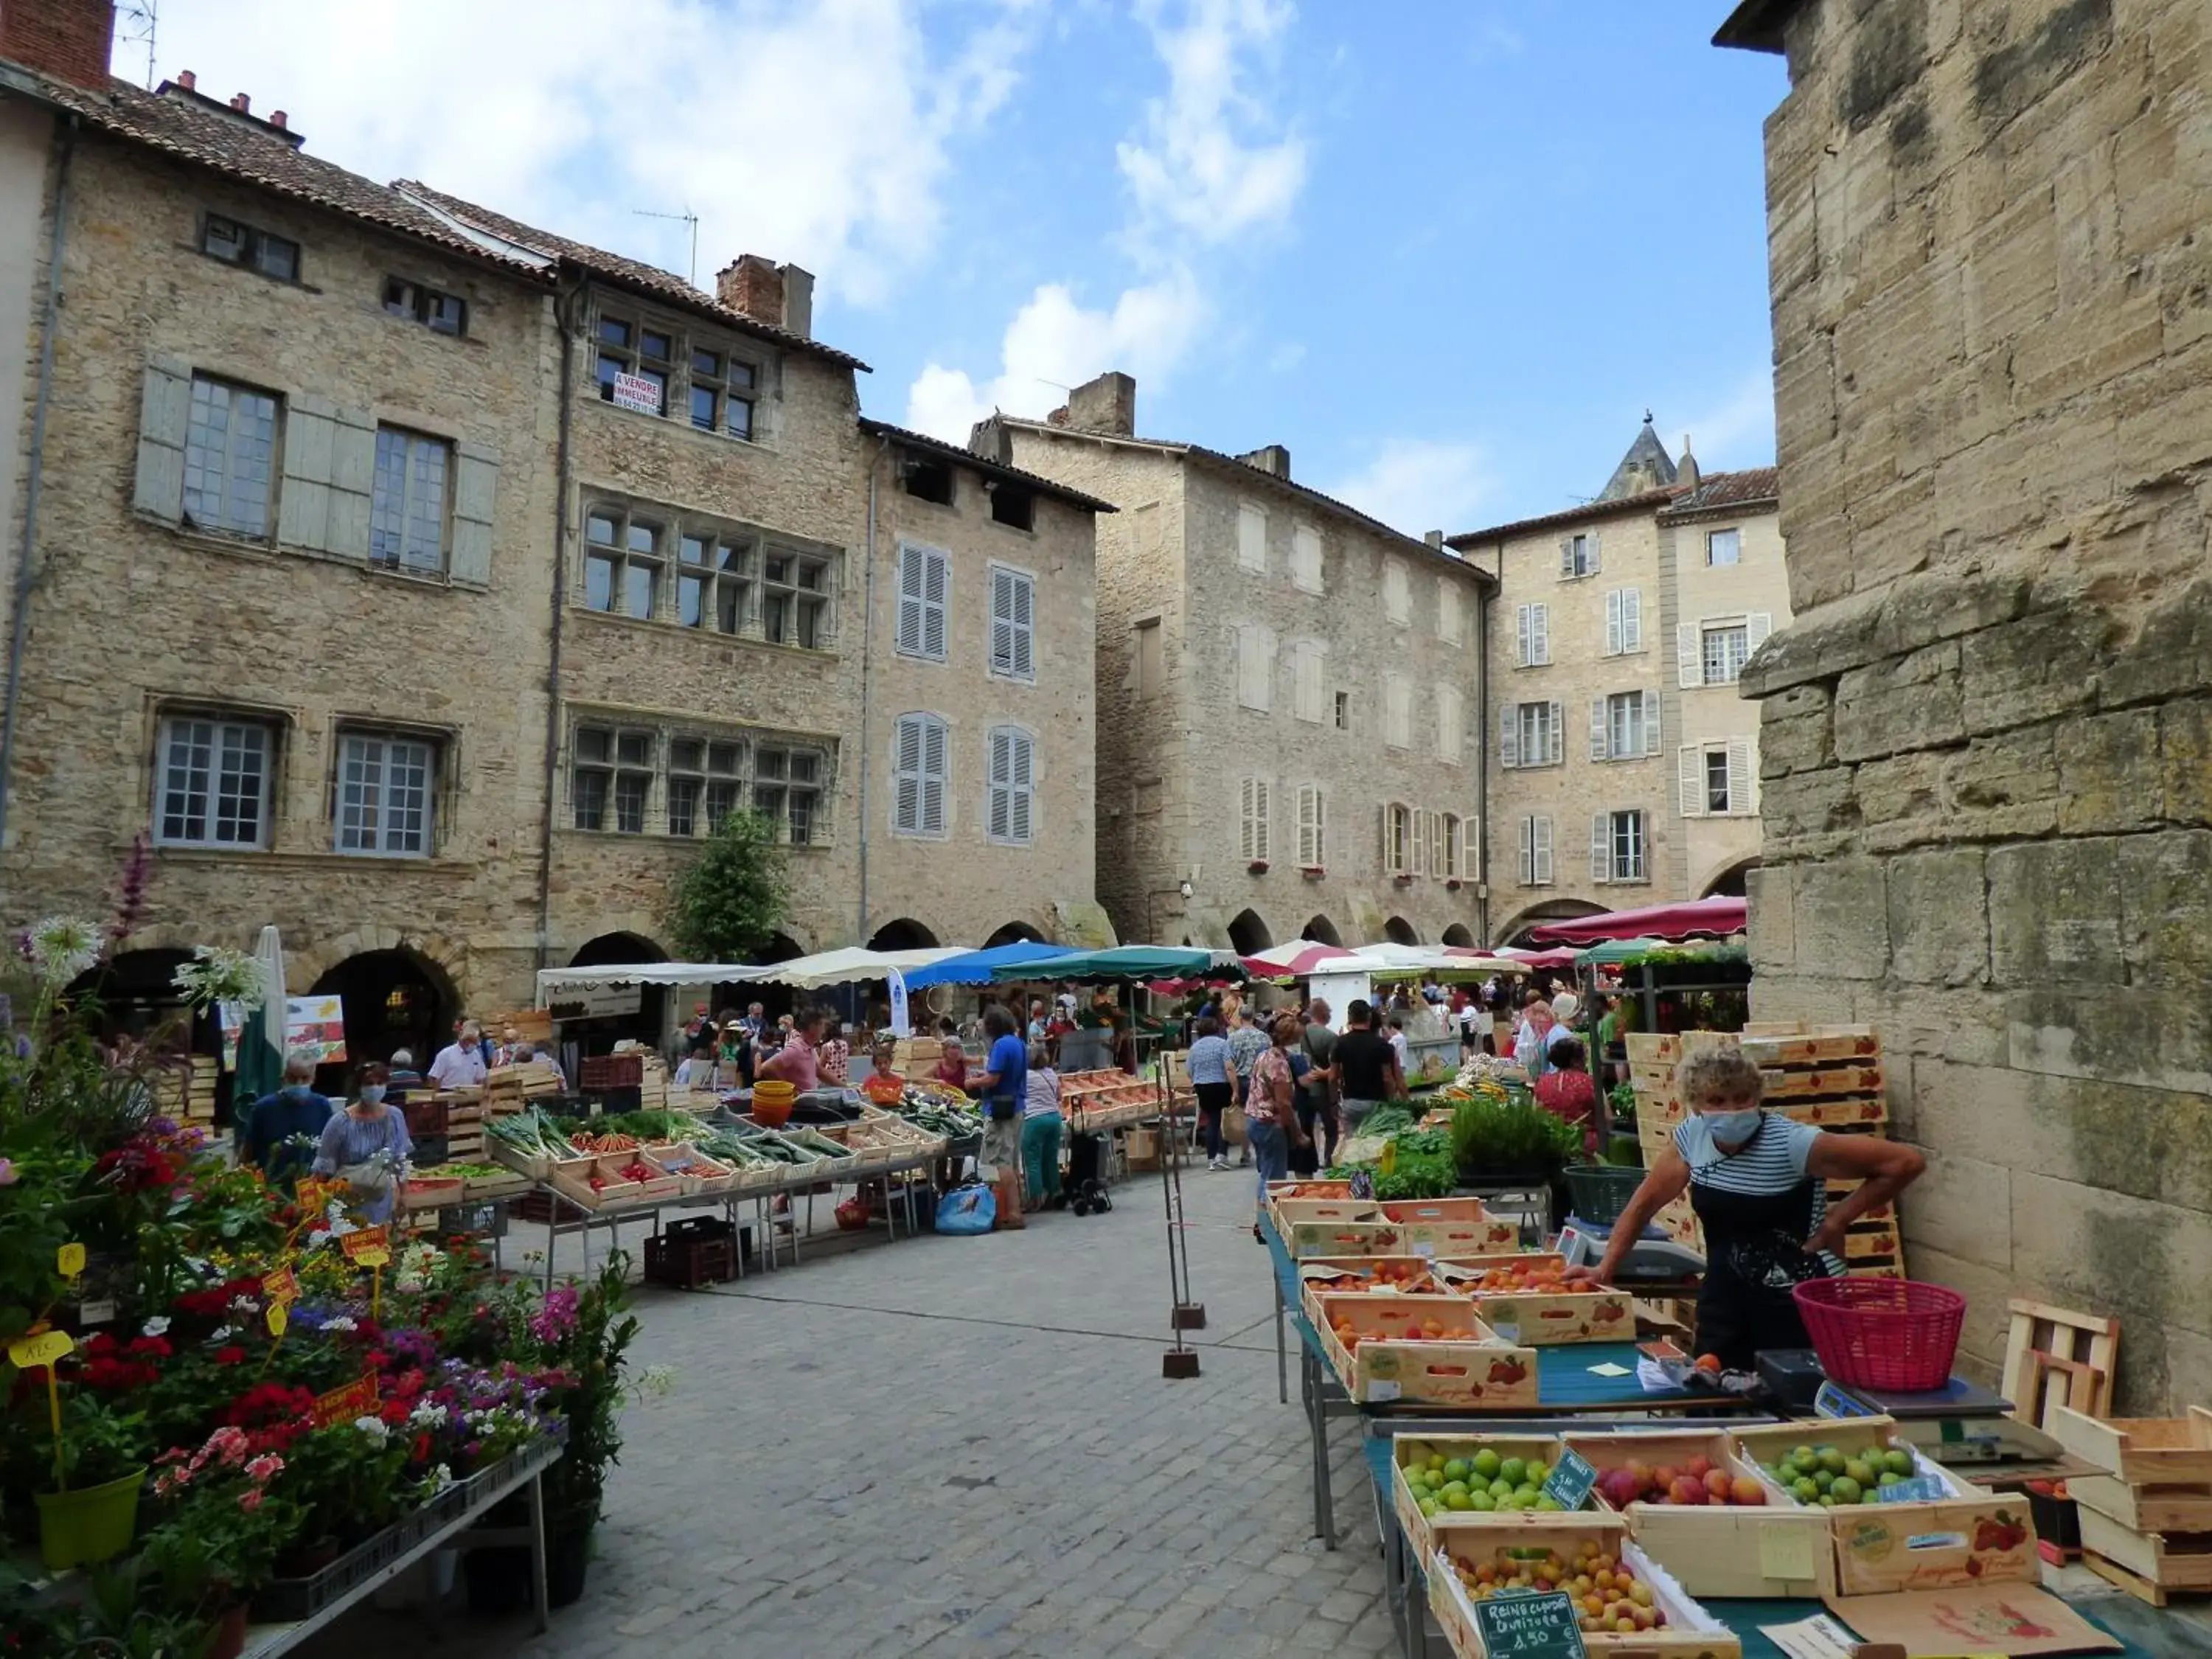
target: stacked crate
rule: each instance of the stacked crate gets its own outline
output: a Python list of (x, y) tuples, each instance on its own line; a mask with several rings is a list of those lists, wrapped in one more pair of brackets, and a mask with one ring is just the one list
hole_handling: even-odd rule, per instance
[(481, 1163), (484, 1161), (483, 1121), (487, 1113), (487, 1088), (480, 1086), (440, 1091), (434, 1099), (446, 1106), (446, 1162)]
[(2192, 1407), (2185, 1419), (2109, 1420), (2057, 1406), (2045, 1425), (2066, 1449), (2104, 1472), (2069, 1477), (2067, 1486), (2077, 1506), (2084, 1564), (2097, 1574), (2151, 1604), (2163, 1607), (2172, 1593), (2212, 1593), (2212, 1411)]
[(907, 1082), (933, 1080), (942, 1057), (942, 1040), (934, 1036), (896, 1040), (893, 1047), (892, 1070)]
[[(1684, 1110), (1674, 1087), (1675, 1070), (1682, 1054), (1682, 1039), (1679, 1035), (1632, 1032), (1626, 1036), (1639, 1142), (1645, 1168), (1654, 1167), (1671, 1142), (1674, 1127), (1680, 1121)], [(1662, 1207), (1653, 1221), (1676, 1242), (1703, 1251), (1702, 1234), (1686, 1193)]]

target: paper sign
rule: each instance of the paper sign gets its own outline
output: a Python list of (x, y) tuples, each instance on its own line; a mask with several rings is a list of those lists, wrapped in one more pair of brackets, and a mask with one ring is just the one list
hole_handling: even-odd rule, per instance
[(613, 376), (610, 388), (611, 400), (618, 407), (658, 415), (661, 412), (662, 395), (660, 384), (655, 379), (619, 371)]
[(52, 1330), (35, 1335), (21, 1338), (10, 1344), (8, 1352), (9, 1359), (19, 1370), (49, 1366), (74, 1351), (74, 1339), (66, 1331)]
[(391, 1259), (387, 1230), (380, 1225), (360, 1229), (342, 1237), (340, 1243), (343, 1254), (356, 1265), (375, 1267), (388, 1264)]
[(372, 1413), (378, 1408), (377, 1377), (370, 1372), (348, 1384), (317, 1397), (310, 1409), (311, 1422), (319, 1428)]
[(1565, 1594), (1499, 1595), (1472, 1604), (1478, 1633), (1485, 1652), (1494, 1659), (1584, 1659), (1588, 1651), (1583, 1640), (1574, 1601)]
[(1852, 1633), (1827, 1614), (1820, 1614), (1796, 1624), (1759, 1627), (1763, 1633), (1790, 1659), (1850, 1659), (1859, 1644)]
[(1543, 1484), (1542, 1493), (1556, 1500), (1564, 1510), (1572, 1511), (1583, 1509), (1597, 1479), (1597, 1471), (1585, 1459), (1571, 1449), (1565, 1449)]
[(1951, 1497), (1951, 1492), (1941, 1477), (1933, 1475), (1919, 1475), (1878, 1486), (1874, 1495), (1875, 1501), (1881, 1503), (1922, 1502), (1942, 1501)]
[(1378, 1380), (1370, 1382), (1368, 1397), (1369, 1403), (1387, 1403), (1397, 1401), (1401, 1395), (1401, 1385), (1395, 1381)]
[(280, 1267), (267, 1273), (263, 1276), (261, 1287), (264, 1294), (273, 1302), (289, 1304), (299, 1296), (299, 1286), (295, 1273), (289, 1267)]
[(60, 1246), (58, 1254), (57, 1270), (62, 1277), (72, 1279), (82, 1273), (85, 1268), (87, 1259), (86, 1247), (82, 1243), (73, 1242)]
[(1832, 1536), (1825, 1527), (1777, 1524), (1756, 1527), (1759, 1569), (1762, 1577), (1787, 1581), (1808, 1581), (1815, 1578), (1817, 1571), (1816, 1548), (1827, 1547)]
[(1510, 1345), (1518, 1346), (1521, 1340), (1521, 1332), (1517, 1319), (1492, 1317), (1486, 1315), (1485, 1321), (1500, 1340)]
[(313, 1050), (318, 1065), (343, 1063), (347, 1058), (342, 998), (333, 995), (287, 998), (285, 1021), (286, 1052), (302, 1047)]
[(1629, 1368), (1608, 1361), (1586, 1368), (1589, 1373), (1608, 1377), (1620, 1377), (1632, 1375)]
[(271, 1301), (266, 1308), (264, 1316), (267, 1327), (272, 1335), (281, 1339), (287, 1330), (289, 1323), (289, 1314), (286, 1304), (280, 1301)]
[(303, 1176), (297, 1183), (295, 1190), (296, 1203), (301, 1212), (320, 1214), (326, 1209), (329, 1202), (334, 1199), (343, 1202), (348, 1189), (345, 1182)]

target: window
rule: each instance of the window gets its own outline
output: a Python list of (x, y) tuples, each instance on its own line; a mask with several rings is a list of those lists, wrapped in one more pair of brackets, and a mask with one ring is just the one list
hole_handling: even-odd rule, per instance
[(1407, 569), (1402, 559), (1386, 556), (1383, 565), (1383, 595), (1386, 617), (1392, 623), (1402, 625), (1410, 621), (1410, 590)]
[(1640, 809), (1596, 813), (1592, 821), (1591, 854), (1591, 879), (1595, 884), (1641, 882), (1648, 879), (1644, 814)]
[(1322, 540), (1320, 532), (1311, 526), (1298, 523), (1293, 528), (1291, 572), (1294, 586), (1309, 593), (1320, 594), (1324, 592)]
[(1430, 826), (1434, 815), (1415, 809), (1410, 814), (1411, 843), (1404, 869), (1405, 872), (1415, 876), (1427, 874), (1431, 856)]
[(1267, 516), (1264, 509), (1251, 502), (1242, 502), (1239, 507), (1237, 529), (1237, 562), (1240, 568), (1263, 574), (1266, 568), (1266, 545)]
[(1618, 762), (1660, 753), (1660, 704), (1656, 691), (1644, 690), (1614, 694), (1593, 700), (1591, 709), (1591, 759)]
[(946, 610), (949, 589), (949, 556), (937, 550), (902, 543), (899, 550), (899, 591), (896, 647), (899, 653), (942, 663), (947, 657)]
[(198, 529), (259, 538), (268, 535), (271, 471), (275, 451), (277, 400), (271, 395), (195, 374), (191, 381), (189, 420), (185, 448), (183, 507), (185, 522)]
[(1426, 873), (1433, 879), (1445, 879), (1447, 875), (1448, 842), (1446, 815), (1437, 811), (1430, 811), (1419, 815), (1425, 821), (1424, 834), (1426, 854)]
[(678, 537), (677, 621), (683, 626), (736, 635), (744, 630), (755, 570), (755, 545), (750, 538), (714, 534), (702, 528), (685, 527)]
[(1457, 645), (1462, 642), (1462, 627), (1460, 592), (1453, 577), (1448, 574), (1438, 574), (1437, 585), (1437, 637), (1446, 643)]
[(1740, 562), (1741, 530), (1731, 528), (1708, 532), (1706, 562), (1709, 566), (1734, 566)]
[(1294, 716), (1299, 720), (1319, 725), (1324, 719), (1324, 684), (1326, 660), (1323, 647), (1315, 641), (1298, 641), (1292, 648), (1294, 676)]
[(366, 732), (341, 735), (338, 757), (337, 851), (374, 856), (424, 858), (433, 851), (432, 822), (438, 766), (438, 749), (429, 741)]
[(1679, 682), (1684, 687), (1735, 684), (1744, 665), (1770, 635), (1773, 621), (1770, 613), (1753, 613), (1740, 618), (1709, 619), (1680, 624), (1677, 629)]
[(1245, 624), (1237, 627), (1237, 696), (1239, 706), (1265, 714), (1272, 707), (1272, 675), (1276, 642), (1271, 630), (1256, 625)]
[(1407, 807), (1396, 804), (1387, 804), (1383, 809), (1383, 860), (1385, 874), (1406, 873), (1409, 868), (1413, 814)]
[(1248, 863), (1270, 859), (1271, 784), (1267, 779), (1248, 775), (1240, 781), (1240, 815), (1239, 857)]
[(1749, 738), (1735, 738), (1716, 743), (1686, 745), (1679, 750), (1679, 805), (1683, 817), (1749, 815), (1756, 812), (1753, 743)]
[(269, 846), (274, 742), (272, 727), (262, 722), (210, 716), (173, 716), (161, 725), (155, 840), (167, 846), (257, 848)]
[[(754, 748), (754, 784), (752, 810), (777, 830), (779, 841), (793, 847), (815, 845), (825, 839), (820, 799), (826, 784), (824, 759), (819, 751), (803, 746), (763, 743)], [(942, 746), (939, 743), (938, 811), (942, 821)]]
[(1611, 590), (1606, 593), (1606, 655), (1620, 655), (1642, 652), (1644, 648), (1641, 632), (1641, 588), (1630, 587)]
[(1388, 673), (1384, 678), (1385, 714), (1385, 742), (1390, 746), (1403, 749), (1411, 747), (1411, 683), (1406, 677)]
[(1033, 491), (1000, 481), (995, 481), (987, 488), (993, 522), (1025, 532), (1034, 529), (1036, 497)]
[(662, 530), (659, 525), (604, 506), (586, 514), (586, 601), (590, 610), (647, 619), (653, 617), (659, 593), (663, 567)]
[(381, 425), (376, 433), (376, 459), (371, 509), (370, 555), (372, 562), (389, 568), (438, 574), (445, 569), (447, 482), (451, 470), (452, 447), (446, 441)]
[(689, 350), (689, 405), (691, 426), (706, 432), (726, 431), (732, 436), (749, 440), (754, 435), (757, 372), (754, 365), (728, 352), (693, 344)]
[(267, 233), (222, 216), (208, 214), (204, 222), (202, 251), (211, 258), (254, 270), (265, 276), (288, 282), (299, 280), (301, 248), (297, 242)]
[(1518, 606), (1516, 611), (1516, 665), (1522, 668), (1548, 665), (1550, 661), (1548, 646), (1548, 605), (1544, 604), (1525, 604)]
[(1500, 765), (1506, 769), (1533, 767), (1564, 763), (1563, 705), (1556, 701), (1505, 704), (1500, 711)]
[(386, 278), (383, 293), (383, 308), (392, 315), (416, 321), (438, 332), (458, 337), (465, 333), (467, 306), (462, 298), (397, 277)]
[(649, 729), (580, 724), (574, 734), (571, 788), (574, 828), (589, 830), (612, 830), (621, 834), (642, 835), (655, 766), (659, 734)]
[(596, 371), (600, 398), (622, 407), (656, 415), (666, 413), (668, 392), (673, 374), (674, 338), (669, 331), (643, 327), (632, 319), (603, 313), (599, 319)]
[(1553, 881), (1553, 834), (1552, 819), (1547, 814), (1522, 817), (1519, 823), (1519, 884), (1525, 887), (1551, 885)]
[(1560, 542), (1560, 580), (1571, 580), (1596, 575), (1601, 569), (1600, 541), (1598, 532), (1591, 532), (1565, 536)]
[(1297, 863), (1305, 869), (1319, 869), (1326, 865), (1326, 821), (1324, 793), (1319, 786), (1308, 785), (1299, 787), (1297, 800)]
[(1138, 623), (1135, 628), (1135, 691), (1139, 699), (1155, 697), (1164, 690), (1164, 676), (1161, 621), (1156, 617)]
[(742, 803), (744, 745), (735, 741), (684, 737), (672, 738), (669, 746), (667, 805), (667, 833), (678, 836), (711, 836), (718, 831), (724, 818)]
[(1035, 747), (1033, 736), (1020, 728), (1002, 726), (988, 733), (988, 775), (986, 822), (988, 838), (994, 842), (1022, 846), (1032, 843), (1035, 806), (1034, 785)]
[(1470, 878), (1473, 872), (1473, 861), (1470, 856), (1470, 833), (1475, 820), (1448, 813), (1443, 819), (1444, 866), (1443, 872), (1446, 879), (1462, 880)]
[(909, 496), (951, 507), (955, 503), (956, 482), (953, 470), (948, 463), (933, 458), (908, 456), (899, 464), (902, 489)]
[(818, 648), (830, 643), (830, 564), (828, 557), (772, 548), (765, 553), (761, 604), (762, 637), (769, 643)]
[(941, 838), (947, 831), (945, 806), (949, 737), (945, 722), (933, 714), (919, 714), (899, 717), (895, 728), (893, 830), (897, 834)]
[(1334, 726), (1337, 730), (1348, 732), (1351, 728), (1351, 695), (1349, 691), (1340, 690), (1334, 692)]
[(1462, 762), (1465, 742), (1462, 695), (1456, 686), (1439, 685), (1435, 689), (1437, 751), (1440, 761), (1456, 765)]
[(989, 569), (991, 607), (989, 673), (995, 676), (1031, 682), (1035, 681), (1034, 630), (1035, 579), (1029, 574), (994, 564)]

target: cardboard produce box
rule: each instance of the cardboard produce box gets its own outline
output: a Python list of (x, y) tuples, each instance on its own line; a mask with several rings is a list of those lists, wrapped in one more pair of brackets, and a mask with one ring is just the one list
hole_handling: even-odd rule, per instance
[(1581, 1639), (1592, 1659), (1741, 1659), (1741, 1639), (1697, 1601), (1673, 1576), (1633, 1540), (1621, 1541), (1620, 1533), (1600, 1519), (1561, 1522), (1553, 1516), (1554, 1524), (1519, 1528), (1510, 1534), (1483, 1534), (1484, 1549), (1463, 1530), (1443, 1545), (1430, 1564), (1428, 1583), (1431, 1607), (1458, 1659), (1494, 1659), (1480, 1632), (1474, 1604), (1457, 1571), (1462, 1557), (1476, 1568), (1490, 1561), (1502, 1542), (1515, 1549), (1555, 1549), (1570, 1556), (1585, 1542), (1595, 1542), (1609, 1553), (1618, 1547), (1617, 1559), (1651, 1589), (1653, 1607), (1665, 1618), (1662, 1626), (1626, 1633), (1584, 1631)]
[(1425, 1561), (1434, 1554), (1439, 1542), (1439, 1523), (1515, 1527), (1558, 1520), (1556, 1514), (1521, 1511), (1449, 1511), (1432, 1521), (1423, 1513), (1405, 1472), (1416, 1462), (1433, 1458), (1468, 1461), (1485, 1450), (1493, 1451), (1501, 1459), (1539, 1460), (1548, 1466), (1557, 1462), (1560, 1446), (1557, 1435), (1451, 1436), (1405, 1433), (1393, 1437), (1392, 1497), (1394, 1508), (1410, 1544)]
[(1359, 1403), (1381, 1404), (1401, 1401), (1519, 1409), (1533, 1408), (1538, 1402), (1536, 1355), (1533, 1350), (1503, 1343), (1479, 1320), (1465, 1298), (1442, 1296), (1321, 1294), (1315, 1297), (1315, 1327), (1323, 1350), (1350, 1397)]

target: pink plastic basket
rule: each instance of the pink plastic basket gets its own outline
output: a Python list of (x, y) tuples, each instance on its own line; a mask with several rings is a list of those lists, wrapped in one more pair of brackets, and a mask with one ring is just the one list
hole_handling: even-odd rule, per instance
[(1917, 1281), (1877, 1278), (1837, 1277), (1808, 1280), (1794, 1286), (1793, 1296), (1826, 1376), (1839, 1384), (1898, 1392), (1928, 1392), (1944, 1387), (1949, 1377), (1966, 1310), (1964, 1297), (1946, 1287)]

